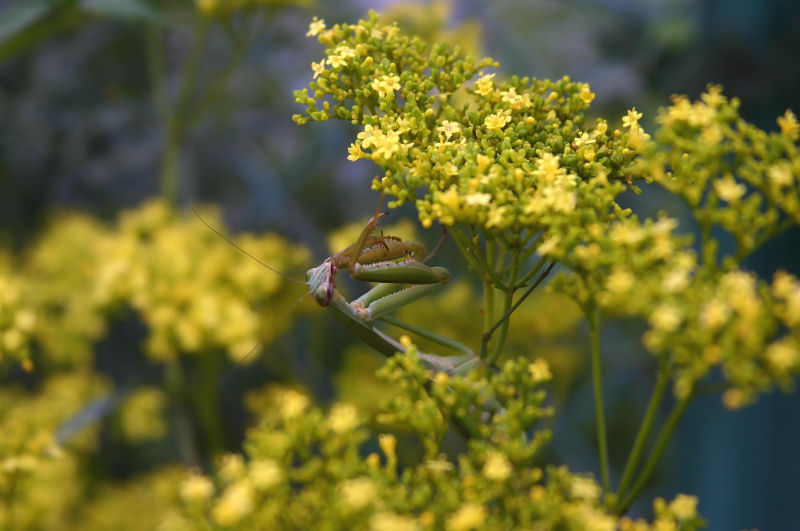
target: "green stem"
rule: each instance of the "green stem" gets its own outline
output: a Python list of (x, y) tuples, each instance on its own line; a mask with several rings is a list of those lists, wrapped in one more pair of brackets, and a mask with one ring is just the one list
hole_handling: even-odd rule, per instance
[[(494, 308), (494, 302), (495, 288), (490, 278), (484, 278), (483, 285), (484, 311), (483, 330), (488, 330), (494, 318), (495, 309)], [(494, 243), (490, 241), (486, 241), (486, 257), (488, 262), (493, 264), (494, 258)], [(482, 348), (480, 357), (485, 360), (487, 356), (487, 352), (485, 348)]]
[(493, 273), (488, 266), (482, 254), (475, 246), (471, 239), (457, 226), (452, 226), (450, 231), (457, 245), (469, 263), (484, 280), (488, 279), (492, 279)]
[(193, 91), (196, 81), (200, 63), (207, 38), (209, 27), (209, 21), (201, 16), (194, 30), (192, 43), (180, 80), (180, 90), (176, 101), (166, 119), (166, 138), (160, 176), (162, 197), (172, 205), (176, 205), (177, 197), (180, 153), (185, 131), (185, 122), (190, 109)]
[(764, 232), (746, 253), (740, 246), (737, 250), (735, 257), (736, 263), (739, 264), (747, 256), (753, 253), (768, 241), (784, 232), (795, 225), (794, 219), (788, 218), (781, 223), (770, 227), (770, 229)]
[(621, 500), (625, 494), (641, 458), (645, 445), (649, 438), (659, 406), (662, 400), (670, 378), (671, 369), (663, 359), (658, 374), (656, 384), (647, 407), (646, 412), (625, 465), (620, 481), (617, 492), (617, 499)]
[(541, 269), (546, 262), (546, 258), (542, 257), (532, 269), (527, 273), (523, 277), (515, 286), (516, 289), (519, 289), (525, 286), (530, 279)]
[(492, 335), (503, 322), (508, 319), (511, 315), (549, 274), (555, 266), (555, 262), (553, 262), (537, 279), (526, 291), (496, 323), (482, 335), (481, 356), (480, 354), (481, 359), (485, 359), (487, 354), (488, 344)]
[(604, 493), (606, 497), (610, 491), (610, 478), (606, 426), (604, 414), (602, 379), (602, 365), (600, 343), (599, 316), (599, 308), (593, 305), (586, 313), (589, 325), (591, 344), (592, 374), (595, 410), (595, 416), (599, 456)]
[(193, 375), (197, 379), (196, 388), (204, 391), (200, 393), (194, 393), (190, 395), (195, 411), (195, 416), (199, 421), (204, 434), (202, 441), (202, 448), (204, 457), (217, 455), (224, 450), (225, 444), (223, 435), (222, 414), (220, 409), (219, 382), (222, 359), (218, 352), (208, 351), (197, 357), (197, 370)]
[(247, 47), (249, 40), (249, 33), (244, 28), (238, 33), (235, 28), (229, 27), (229, 20), (227, 24), (223, 24), (223, 28), (229, 29), (225, 32), (231, 42), (232, 50), (231, 58), (228, 61), (224, 70), (216, 76), (210, 87), (198, 104), (194, 106), (194, 110), (191, 116), (187, 118), (190, 124), (191, 124), (205, 114), (207, 110), (214, 107), (227, 88), (234, 74), (238, 72), (246, 57)]
[(178, 451), (183, 462), (191, 466), (199, 466), (199, 460), (191, 423), (186, 406), (185, 387), (185, 379), (179, 358), (166, 362), (165, 369), (165, 386), (172, 400)]
[(168, 112), (168, 100), (165, 88), (165, 77), (166, 67), (164, 59), (164, 51), (163, 38), (161, 28), (152, 25), (148, 30), (146, 36), (146, 43), (147, 63), (154, 103), (159, 119), (165, 120)]
[(510, 318), (511, 312), (509, 311), (512, 305), (516, 282), (519, 269), (519, 250), (515, 249), (512, 252), (512, 258), (511, 273), (507, 284), (507, 288), (505, 291), (504, 306), (503, 310), (504, 314), (504, 318), (499, 337), (495, 344), (493, 352), (487, 361), (492, 366), (499, 357), (504, 346), (510, 322)]
[(675, 430), (693, 397), (693, 388), (689, 393), (678, 401), (673, 407), (668, 417), (657, 438), (653, 449), (632, 488), (630, 493), (623, 503), (620, 504), (617, 511), (620, 515), (626, 512), (630, 506), (640, 495), (658, 463), (659, 463), (668, 444)]

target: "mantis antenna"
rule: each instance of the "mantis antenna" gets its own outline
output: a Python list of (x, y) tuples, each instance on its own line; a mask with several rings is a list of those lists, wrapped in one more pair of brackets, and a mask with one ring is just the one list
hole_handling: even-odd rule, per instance
[(304, 298), (310, 294), (310, 291), (304, 294), (292, 304), (293, 305), (274, 322), (272, 324), (269, 331), (262, 336), (258, 342), (247, 354), (234, 364), (219, 381), (220, 388), (234, 372), (241, 367), (244, 362), (248, 360), (253, 353), (259, 351), (263, 345), (267, 334), (278, 326), (297, 306)]
[(268, 265), (251, 254), (238, 245), (233, 241), (210, 224), (197, 212), (193, 205), (190, 205), (190, 208), (200, 221), (216, 234), (228, 243), (258, 263), (287, 280), (294, 282), (298, 284), (306, 285), (306, 282), (295, 279), (276, 269)]
[[(307, 286), (306, 282), (300, 281), (268, 265), (248, 252), (204, 219), (194, 207), (190, 205), (192, 211), (203, 224), (229, 244), (253, 260), (271, 271), (292, 282)], [(305, 297), (312, 292), (308, 291), (294, 302), (291, 307), (278, 318), (250, 351), (243, 357), (235, 363), (234, 367), (228, 370), (224, 376), (220, 379), (219, 385), (222, 386), (232, 373), (236, 371), (253, 353), (258, 351), (263, 345), (266, 337), (269, 332), (277, 327), (297, 306)]]

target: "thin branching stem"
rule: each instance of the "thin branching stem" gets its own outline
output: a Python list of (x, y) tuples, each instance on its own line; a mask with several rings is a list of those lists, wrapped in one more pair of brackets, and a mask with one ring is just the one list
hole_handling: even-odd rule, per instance
[(678, 401), (673, 407), (655, 442), (653, 449), (644, 465), (633, 486), (630, 493), (618, 507), (617, 512), (621, 514), (625, 513), (632, 504), (639, 496), (644, 489), (653, 472), (660, 461), (669, 442), (693, 397), (695, 391), (692, 389), (689, 393)]
[(530, 279), (534, 277), (539, 270), (543, 267), (547, 260), (545, 257), (542, 257), (532, 269), (527, 273), (516, 283), (515, 288), (519, 289), (525, 286)]
[(494, 325), (483, 334), (481, 348), (481, 358), (485, 359), (487, 354), (488, 344), (491, 339), (492, 334), (501, 326), (503, 322), (509, 318), (510, 316), (539, 285), (549, 274), (555, 266), (555, 261), (548, 266), (548, 267), (536, 280), (498, 321), (494, 323)]
[(620, 500), (624, 497), (639, 463), (644, 449), (649, 437), (660, 405), (669, 381), (671, 373), (671, 366), (662, 358), (661, 364), (658, 373), (655, 387), (649, 401), (646, 412), (635, 439), (630, 453), (626, 461), (617, 491), (617, 499)]
[(494, 349), (487, 361), (491, 365), (495, 363), (499, 357), (504, 346), (510, 322), (510, 309), (512, 305), (516, 281), (519, 269), (519, 250), (516, 249), (512, 251), (512, 258), (511, 271), (505, 292), (503, 312), (505, 317), (501, 326), (499, 336), (494, 346)]
[(202, 16), (196, 25), (193, 34), (192, 43), (181, 76), (179, 93), (175, 102), (166, 118), (166, 138), (160, 173), (161, 195), (170, 205), (175, 205), (177, 201), (180, 152), (184, 138), (185, 128), (199, 69), (209, 30), (209, 21)]

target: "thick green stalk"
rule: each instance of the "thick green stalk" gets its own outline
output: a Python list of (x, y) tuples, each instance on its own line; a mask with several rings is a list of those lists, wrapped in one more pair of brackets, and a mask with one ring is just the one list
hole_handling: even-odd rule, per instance
[(599, 317), (599, 310), (595, 305), (587, 310), (587, 317), (589, 325), (591, 346), (592, 373), (595, 409), (595, 417), (599, 455), (604, 494), (608, 495), (611, 489), (610, 484), (610, 478), (606, 426), (604, 414), (602, 379), (602, 364), (600, 344)]
[(656, 384), (648, 404), (645, 415), (638, 431), (632, 448), (625, 465), (620, 481), (617, 492), (617, 499), (620, 500), (625, 496), (626, 492), (641, 458), (644, 448), (649, 438), (659, 406), (662, 400), (670, 378), (671, 371), (669, 365), (663, 361), (658, 373)]
[(669, 415), (656, 440), (654, 447), (647, 460), (642, 470), (634, 484), (629, 495), (618, 507), (617, 512), (621, 514), (627, 511), (630, 506), (638, 497), (641, 493), (660, 460), (675, 430), (693, 397), (693, 388), (689, 393), (678, 401), (673, 407)]
[(165, 364), (165, 386), (173, 404), (174, 419), (176, 436), (179, 454), (183, 462), (191, 466), (199, 466), (200, 462), (194, 438), (192, 426), (186, 406), (187, 401), (185, 394), (186, 387), (184, 374), (179, 359), (172, 359)]

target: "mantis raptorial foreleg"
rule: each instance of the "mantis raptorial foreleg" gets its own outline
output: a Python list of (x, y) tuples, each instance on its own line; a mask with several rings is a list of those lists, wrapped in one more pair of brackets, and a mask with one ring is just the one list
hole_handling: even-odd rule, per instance
[[(391, 356), (398, 352), (405, 352), (403, 345), (375, 327), (375, 323), (380, 320), (464, 353), (460, 356), (446, 357), (420, 353), (420, 358), (434, 370), (455, 373), (465, 372), (478, 365), (480, 361), (469, 347), (390, 317), (388, 313), (430, 294), (449, 282), (450, 274), (446, 268), (429, 266), (423, 262), (426, 252), (424, 245), (417, 242), (405, 242), (395, 236), (373, 235), (377, 222), (386, 214), (380, 210), (383, 197), (375, 214), (369, 221), (356, 242), (343, 251), (332, 256), (318, 266), (307, 271), (306, 276), (310, 291), (319, 304), (327, 308), (332, 315), (362, 341), (386, 356)], [(335, 280), (337, 272), (345, 266), (353, 278), (381, 283), (354, 301), (348, 302), (336, 288)]]

